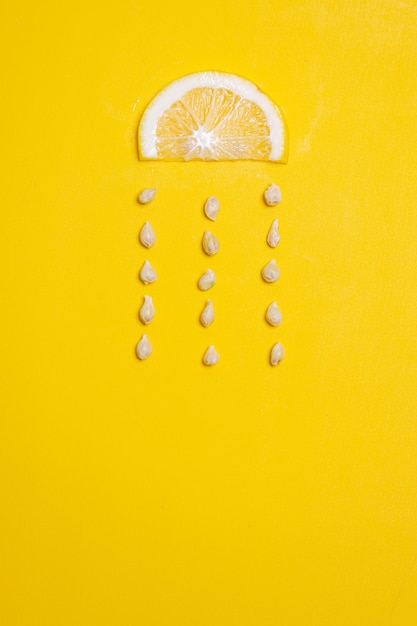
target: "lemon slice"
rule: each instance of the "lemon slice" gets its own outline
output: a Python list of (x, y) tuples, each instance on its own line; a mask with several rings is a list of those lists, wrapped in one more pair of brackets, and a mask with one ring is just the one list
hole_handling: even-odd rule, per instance
[(196, 159), (209, 161), (249, 159), (266, 161), (287, 162), (288, 140), (284, 118), (278, 107), (250, 81), (236, 75), (213, 71), (189, 74), (172, 82), (153, 99), (144, 111), (139, 127), (139, 154), (141, 159), (154, 159), (187, 161)]

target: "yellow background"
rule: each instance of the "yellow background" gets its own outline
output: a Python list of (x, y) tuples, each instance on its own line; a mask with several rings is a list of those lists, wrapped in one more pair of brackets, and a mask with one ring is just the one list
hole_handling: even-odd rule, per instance
[[(305, 0), (197, 3), (189, 1), (17, 2), (2, 7), (2, 168), (0, 248), (1, 286), (1, 368), (0, 471), (1, 478), (0, 623), (5, 626), (351, 626), (415, 626), (417, 618), (417, 404), (416, 400), (417, 304), (416, 242), (417, 8), (412, 0)], [(260, 85), (285, 111), (291, 135), (289, 164), (233, 163), (139, 163), (135, 135), (142, 110), (159, 89), (179, 76), (206, 68), (238, 73)], [(222, 207), (213, 229), (223, 245), (218, 257), (207, 262), (199, 246), (206, 221), (201, 206), (209, 194), (218, 195)], [(152, 293), (158, 313), (147, 331), (155, 350), (148, 362), (137, 361), (133, 349), (143, 330), (136, 314), (144, 293)], [(198, 318), (205, 296), (195, 287), (199, 275), (211, 265), (219, 279), (212, 295), (218, 318), (210, 329), (200, 328)], [(279, 216), (282, 240), (275, 254), (283, 274), (275, 286), (260, 281), (259, 268), (273, 256), (264, 239), (273, 217)], [(159, 238), (154, 249), (145, 254), (137, 240), (139, 229), (149, 218)], [(284, 315), (283, 327), (273, 330), (262, 320), (266, 305), (276, 297)], [(147, 255), (159, 273), (159, 282), (145, 290), (136, 276)], [(262, 204), (262, 191), (273, 181), (281, 185), (284, 199), (276, 211)], [(285, 344), (286, 358), (278, 368), (268, 366), (268, 349), (277, 338)], [(213, 342), (222, 356), (216, 368), (203, 368), (200, 357), (208, 344)], [(154, 204), (142, 208), (135, 200), (140, 189), (151, 185), (159, 188)]]

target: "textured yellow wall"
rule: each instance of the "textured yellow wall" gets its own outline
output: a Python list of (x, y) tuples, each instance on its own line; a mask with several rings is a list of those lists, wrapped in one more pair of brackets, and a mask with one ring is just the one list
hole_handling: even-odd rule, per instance
[[(17, 1), (2, 10), (2, 200), (0, 238), (1, 293), (0, 499), (0, 623), (5, 626), (415, 626), (417, 611), (417, 557), (416, 246), (417, 8), (412, 1), (255, 0), (248, 2), (143, 1), (38, 3)], [(263, 88), (284, 110), (290, 130), (290, 157), (287, 166), (256, 163), (139, 163), (135, 135), (142, 110), (159, 89), (182, 74), (212, 68), (241, 74)], [(158, 314), (148, 332), (155, 351), (143, 364), (134, 357), (134, 347), (143, 330), (136, 316), (145, 290), (136, 277), (145, 255), (136, 238), (145, 218), (151, 221), (159, 240), (149, 255), (161, 278), (151, 288)], [(201, 206), (209, 194), (217, 194), (223, 204), (214, 228), (223, 245), (218, 257), (208, 264), (199, 245), (206, 224)], [(212, 264), (219, 277), (213, 296), (218, 316), (212, 328), (203, 330), (197, 321), (204, 297), (194, 286), (201, 272)], [(274, 215), (279, 217), (282, 240), (276, 252), (282, 275), (275, 287), (261, 282), (258, 270), (272, 256), (263, 240)], [(285, 316), (279, 331), (266, 326), (262, 313), (274, 294)], [(281, 185), (284, 199), (277, 211), (265, 207), (260, 195), (272, 180)], [(277, 337), (286, 345), (286, 360), (276, 369), (267, 365), (268, 350)], [(201, 366), (201, 352), (213, 341), (222, 359), (212, 370)], [(140, 188), (157, 185), (157, 199), (145, 209), (134, 201)]]

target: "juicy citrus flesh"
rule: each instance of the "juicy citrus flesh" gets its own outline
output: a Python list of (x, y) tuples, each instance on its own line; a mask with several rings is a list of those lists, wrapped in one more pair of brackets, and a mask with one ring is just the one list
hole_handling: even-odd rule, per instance
[(153, 100), (145, 111), (139, 129), (139, 144), (141, 158), (149, 158), (167, 160), (195, 160), (272, 160), (286, 162), (286, 134), (283, 116), (277, 107), (249, 81), (233, 75), (216, 72), (201, 72), (175, 81), (163, 91)]
[(271, 141), (269, 135), (269, 126), (265, 115), (258, 105), (226, 89), (211, 89), (197, 88), (186, 93), (182, 99), (174, 103), (160, 118), (156, 130), (156, 145), (159, 158), (168, 158), (175, 155), (187, 160), (195, 158), (212, 160), (257, 158), (263, 160), (268, 158), (271, 151)]

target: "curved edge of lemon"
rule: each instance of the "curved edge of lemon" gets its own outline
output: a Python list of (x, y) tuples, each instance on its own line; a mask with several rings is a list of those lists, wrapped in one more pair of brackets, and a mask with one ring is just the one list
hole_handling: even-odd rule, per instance
[(277, 163), (285, 164), (288, 162), (289, 154), (289, 132), (287, 120), (280, 107), (274, 103), (273, 103), (278, 113), (282, 126), (282, 149), (280, 157), (277, 159), (268, 159)]
[[(288, 126), (284, 115), (280, 107), (253, 82), (239, 75), (220, 71), (213, 70), (190, 73), (172, 81), (155, 95), (143, 111), (138, 128), (138, 154), (139, 160), (160, 160), (156, 152), (155, 132), (151, 133), (151, 139), (145, 140), (143, 129), (150, 126), (155, 130), (160, 115), (185, 93), (189, 90), (200, 87), (219, 87), (228, 88), (245, 98), (253, 101), (261, 107), (267, 115), (270, 123), (272, 149), (268, 161), (285, 164), (288, 160), (289, 148)], [(184, 162), (182, 158), (168, 160)], [(178, 86), (182, 88), (178, 94)]]

